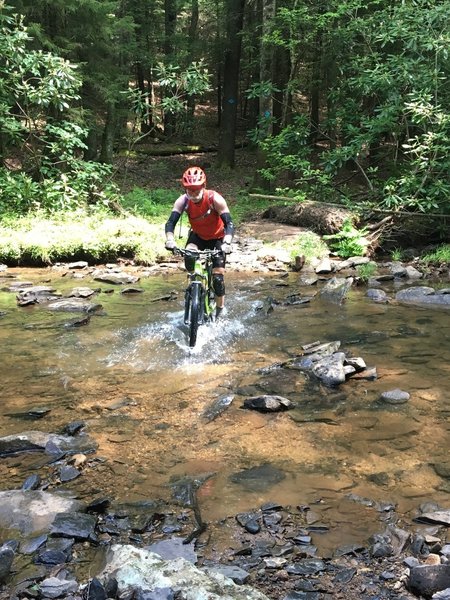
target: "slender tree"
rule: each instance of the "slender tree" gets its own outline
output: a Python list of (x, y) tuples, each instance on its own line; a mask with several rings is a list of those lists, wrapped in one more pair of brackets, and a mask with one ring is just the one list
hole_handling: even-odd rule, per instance
[(233, 167), (235, 160), (236, 121), (237, 115), (239, 83), (239, 71), (240, 65), (242, 32), (244, 17), (245, 0), (227, 0), (226, 6), (227, 10), (226, 15), (226, 46), (224, 55), (223, 105), (219, 139), (219, 144), (217, 161), (220, 166)]

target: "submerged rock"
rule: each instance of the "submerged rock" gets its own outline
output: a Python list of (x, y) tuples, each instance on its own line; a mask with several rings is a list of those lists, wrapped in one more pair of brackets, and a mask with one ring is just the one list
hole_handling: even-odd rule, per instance
[(243, 408), (257, 410), (261, 412), (276, 412), (288, 410), (294, 407), (294, 403), (290, 400), (284, 397), (276, 395), (263, 395), (259, 396), (254, 396), (246, 399), (243, 404)]
[(91, 453), (97, 449), (97, 443), (87, 435), (77, 436), (66, 436), (37, 431), (26, 431), (21, 433), (3, 437), (0, 438), (0, 457), (26, 452), (41, 451), (45, 451), (50, 454), (62, 453), (60, 454)]
[(57, 514), (73, 511), (81, 510), (82, 506), (81, 502), (54, 494), (42, 491), (32, 490), (11, 490), (0, 492), (0, 528), (17, 530), (25, 535), (40, 533), (49, 529)]

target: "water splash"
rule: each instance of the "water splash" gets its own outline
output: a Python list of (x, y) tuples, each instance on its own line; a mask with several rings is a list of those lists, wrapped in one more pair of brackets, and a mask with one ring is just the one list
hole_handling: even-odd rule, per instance
[(236, 304), (238, 308), (234, 307), (230, 309), (216, 322), (200, 326), (198, 330), (197, 341), (195, 348), (190, 348), (188, 344), (188, 328), (183, 322), (184, 311), (179, 311), (160, 314), (157, 322), (131, 329), (124, 329), (117, 332), (118, 340), (113, 351), (106, 357), (106, 363), (109, 367), (126, 365), (137, 370), (150, 371), (160, 368), (183, 369), (189, 367), (228, 362), (229, 350), (234, 341), (248, 335), (248, 328), (246, 324), (253, 311), (250, 303), (242, 303), (243, 297)]

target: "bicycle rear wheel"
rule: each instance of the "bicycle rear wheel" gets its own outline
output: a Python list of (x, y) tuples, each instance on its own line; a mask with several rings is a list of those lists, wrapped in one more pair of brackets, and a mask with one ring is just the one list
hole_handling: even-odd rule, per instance
[(190, 292), (189, 320), (189, 346), (194, 347), (196, 343), (197, 339), (197, 335), (199, 324), (201, 317), (201, 291), (199, 285), (192, 285)]

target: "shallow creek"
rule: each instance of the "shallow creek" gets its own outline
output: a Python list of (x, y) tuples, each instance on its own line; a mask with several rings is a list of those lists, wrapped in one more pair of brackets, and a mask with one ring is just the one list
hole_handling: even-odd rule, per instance
[[(270, 501), (294, 507), (309, 505), (328, 532), (314, 534), (313, 541), (322, 554), (338, 546), (366, 541), (370, 534), (381, 530), (382, 513), (347, 498), (349, 493), (381, 502), (392, 502), (407, 522), (418, 505), (429, 500), (448, 507), (450, 484), (436, 473), (433, 465), (448, 461), (449, 423), (450, 320), (448, 310), (373, 303), (365, 297), (365, 288), (353, 288), (342, 307), (315, 298), (310, 304), (291, 306), (276, 305), (270, 313), (258, 309), (267, 296), (281, 300), (294, 293), (311, 295), (313, 288), (300, 287), (298, 273), (289, 276), (228, 273), (228, 311), (223, 321), (200, 329), (198, 347), (189, 351), (182, 319), (184, 274), (153, 275), (139, 280), (144, 293), (124, 295), (120, 287), (94, 281), (89, 277), (79, 280), (52, 269), (11, 269), (1, 277), (0, 306), (0, 342), (2, 350), (1, 436), (32, 430), (59, 432), (66, 423), (81, 419), (98, 445), (97, 455), (106, 461), (89, 460), (81, 477), (60, 487), (88, 500), (100, 495), (131, 501), (171, 497), (170, 482), (183, 477), (214, 473), (197, 492), (203, 519), (213, 525), (228, 516), (254, 509)], [(266, 368), (301, 353), (301, 346), (316, 341), (341, 340), (343, 350), (377, 368), (377, 381), (350, 380), (336, 389), (327, 389), (297, 370)], [(4, 289), (16, 281), (51, 284), (64, 295), (77, 285), (102, 289), (94, 299), (104, 307), (85, 327), (63, 327), (75, 314), (50, 312), (42, 304), (18, 308), (15, 294)], [(0, 459), (0, 489), (19, 488), (30, 473), (38, 472), (45, 478), (45, 461), (36, 454)], [(241, 408), (244, 398), (256, 394), (279, 394), (297, 403), (295, 410), (266, 415)], [(397, 388), (410, 392), (412, 398), (403, 405), (380, 404), (380, 393)], [(211, 422), (203, 414), (215, 399), (234, 393), (233, 403)], [(16, 415), (37, 408), (52, 409), (42, 420), (27, 420)], [(239, 472), (261, 466), (267, 471), (262, 478), (235, 479)], [(216, 545), (227, 544), (226, 533), (217, 531)], [(179, 294), (171, 301), (160, 299), (174, 290)]]

